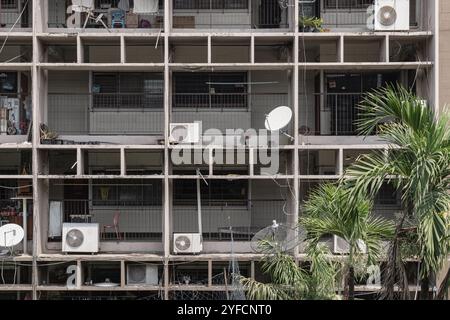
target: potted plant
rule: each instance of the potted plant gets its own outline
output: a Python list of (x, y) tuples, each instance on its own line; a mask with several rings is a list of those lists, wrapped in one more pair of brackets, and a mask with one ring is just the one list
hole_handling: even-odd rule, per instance
[(41, 124), (40, 129), (40, 133), (41, 143), (44, 144), (54, 144), (55, 141), (58, 136), (58, 134), (50, 130), (47, 125), (43, 124)]
[(323, 23), (323, 19), (315, 17), (311, 17), (303, 16), (305, 17), (300, 17), (300, 30), (304, 32), (322, 32), (323, 30), (323, 26), (322, 28)]

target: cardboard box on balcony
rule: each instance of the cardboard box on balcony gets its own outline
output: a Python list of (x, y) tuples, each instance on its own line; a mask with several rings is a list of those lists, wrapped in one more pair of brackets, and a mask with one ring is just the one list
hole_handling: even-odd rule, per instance
[(131, 13), (127, 13), (126, 16), (126, 27), (129, 28), (138, 28), (139, 24), (139, 17), (137, 14)]
[(9, 118), (9, 113), (7, 108), (0, 108), (0, 120), (8, 120)]
[(174, 16), (173, 19), (173, 28), (183, 28), (194, 29), (195, 27), (195, 16)]
[(32, 182), (28, 180), (18, 180), (18, 183), (17, 196), (32, 196), (32, 190), (31, 186)]

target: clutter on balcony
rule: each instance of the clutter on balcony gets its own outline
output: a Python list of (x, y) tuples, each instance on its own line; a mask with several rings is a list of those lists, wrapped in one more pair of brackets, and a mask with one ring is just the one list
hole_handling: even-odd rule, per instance
[(67, 8), (70, 15), (67, 19), (67, 27), (77, 28), (78, 27), (99, 28), (104, 27), (113, 29), (122, 28), (158, 28), (162, 27), (162, 17), (159, 13), (159, 0), (136, 0), (132, 1), (126, 0), (114, 1), (72, 0), (71, 6)]

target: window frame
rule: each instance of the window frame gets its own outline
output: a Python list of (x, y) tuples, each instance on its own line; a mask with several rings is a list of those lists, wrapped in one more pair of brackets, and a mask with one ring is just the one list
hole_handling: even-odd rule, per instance
[[(92, 84), (90, 90), (90, 110), (95, 112), (108, 111), (137, 111), (150, 112), (164, 109), (164, 80), (163, 73), (159, 72), (146, 73), (134, 72), (92, 72)], [(107, 92), (96, 92), (96, 77), (112, 77), (112, 89)], [(140, 90), (135, 91), (122, 89), (121, 83), (129, 83), (130, 81), (121, 78), (126, 77), (138, 77), (139, 86)], [(150, 87), (146, 87), (147, 81), (152, 81), (155, 83)], [(133, 103), (133, 99), (141, 100), (141, 103), (137, 104)], [(106, 102), (101, 102), (100, 97), (106, 97)], [(108, 95), (110, 95), (112, 103), (108, 103)], [(131, 99), (132, 102), (127, 103), (127, 99)]]
[(11, 0), (14, 1), (15, 8), (7, 7), (9, 6), (4, 7), (3, 1), (8, 1), (6, 0), (0, 0), (0, 10), (6, 12), (11, 12), (9, 13), (15, 12), (19, 12), (20, 8), (20, 4), (19, 0)]

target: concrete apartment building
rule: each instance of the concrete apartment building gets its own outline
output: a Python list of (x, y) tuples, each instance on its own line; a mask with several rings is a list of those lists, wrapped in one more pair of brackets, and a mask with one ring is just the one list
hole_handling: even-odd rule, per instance
[[(388, 147), (376, 136), (358, 137), (354, 123), (357, 118), (356, 106), (363, 93), (388, 83), (408, 85), (434, 109), (449, 100), (443, 87), (439, 96), (439, 80), (445, 87), (446, 71), (438, 67), (439, 33), (439, 12), (446, 15), (448, 4), (444, 1), (406, 0), (379, 0), (374, 2), (396, 8), (396, 21), (373, 26), (380, 9), (370, 0), (320, 0), (310, 3), (287, 0), (188, 0), (132, 1), (0, 0), (0, 105), (2, 112), (0, 135), (0, 218), (3, 223), (16, 223), (23, 226), (27, 240), (16, 246), (16, 256), (1, 255), (5, 281), (0, 282), (0, 299), (76, 299), (80, 297), (130, 299), (216, 298), (227, 291), (226, 274), (230, 261), (238, 261), (241, 274), (262, 279), (259, 262), (261, 255), (253, 251), (250, 242), (256, 232), (272, 224), (272, 220), (293, 226), (301, 213), (302, 202), (309, 191), (320, 183), (339, 179), (347, 166), (361, 154)], [(211, 129), (263, 129), (267, 114), (277, 106), (289, 106), (294, 113), (287, 132), (293, 139), (281, 134), (280, 145), (272, 150), (280, 155), (278, 172), (267, 173), (267, 166), (257, 154), (271, 148), (268, 144), (231, 150), (245, 161), (223, 164), (216, 160), (223, 148), (171, 143), (170, 135), (177, 125), (202, 121), (202, 133)], [(98, 236), (99, 252), (63, 252), (68, 240), (64, 225), (78, 223), (85, 241), (95, 243)], [(400, 207), (399, 198), (387, 185), (376, 200), (376, 213), (391, 218)], [(181, 150), (207, 155), (201, 164), (175, 164), (172, 155)], [(300, 26), (300, 16), (322, 17), (324, 33)], [(175, 241), (180, 234), (187, 234), (194, 252), (190, 254), (177, 251)], [(197, 249), (199, 228), (197, 190), (199, 180), (203, 246)], [(305, 259), (300, 245), (295, 251), (297, 260)], [(133, 280), (134, 274), (145, 274), (142, 280)], [(361, 286), (359, 291), (374, 291)], [(443, 53), (447, 44), (442, 40)]]

